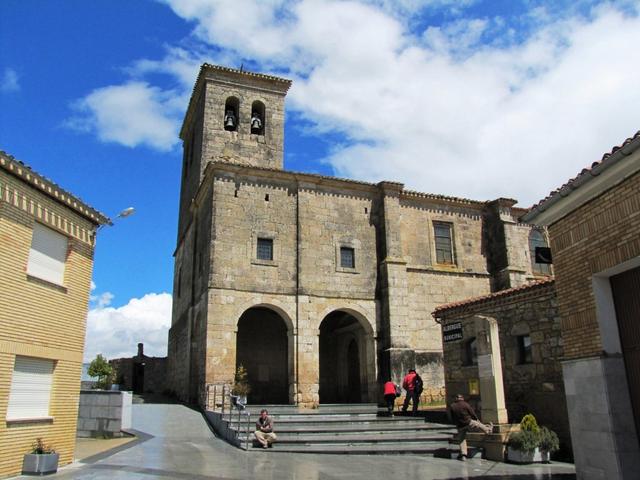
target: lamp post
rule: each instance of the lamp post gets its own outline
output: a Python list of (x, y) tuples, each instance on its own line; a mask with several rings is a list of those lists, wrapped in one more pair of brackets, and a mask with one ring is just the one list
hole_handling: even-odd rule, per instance
[[(120, 218), (124, 218), (128, 217), (136, 212), (134, 207), (128, 207), (120, 212), (115, 216), (114, 220)], [(92, 237), (93, 237), (93, 243), (95, 244), (96, 237), (98, 232), (104, 227), (108, 225), (109, 226), (113, 226), (113, 222), (105, 223), (100, 225), (94, 229)]]

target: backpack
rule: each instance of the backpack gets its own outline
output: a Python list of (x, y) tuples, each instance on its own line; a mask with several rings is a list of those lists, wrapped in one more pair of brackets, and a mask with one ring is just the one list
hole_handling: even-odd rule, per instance
[(395, 387), (395, 393), (396, 397), (400, 397), (402, 393), (401, 386), (396, 384)]
[(413, 382), (414, 390), (418, 395), (422, 393), (423, 389), (423, 381), (421, 377), (416, 373), (416, 375), (414, 378)]

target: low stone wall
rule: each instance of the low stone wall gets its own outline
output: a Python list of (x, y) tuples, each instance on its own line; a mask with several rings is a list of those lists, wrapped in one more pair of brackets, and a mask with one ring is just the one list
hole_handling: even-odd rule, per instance
[(77, 434), (78, 437), (96, 437), (111, 438), (123, 436), (123, 430), (131, 428), (132, 394), (128, 392), (97, 390), (82, 390), (80, 394)]

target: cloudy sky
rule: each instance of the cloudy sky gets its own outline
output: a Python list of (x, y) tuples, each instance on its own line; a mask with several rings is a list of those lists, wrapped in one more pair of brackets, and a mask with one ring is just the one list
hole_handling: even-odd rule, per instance
[(97, 246), (86, 358), (101, 352), (110, 357), (134, 355), (136, 342), (143, 341), (149, 354), (166, 355), (166, 334), (169, 324), (181, 157), (178, 131), (200, 63), (207, 62), (283, 76), (294, 81), (287, 100), (285, 169), (321, 173), (375, 182), (384, 179), (404, 182), (409, 189), (485, 200), (501, 196), (516, 198), (521, 206), (528, 207), (640, 129), (640, 1), (444, 0), (158, 0), (58, 0), (2, 0), (0, 8), (0, 147), (111, 216), (132, 204), (138, 213), (101, 232)]

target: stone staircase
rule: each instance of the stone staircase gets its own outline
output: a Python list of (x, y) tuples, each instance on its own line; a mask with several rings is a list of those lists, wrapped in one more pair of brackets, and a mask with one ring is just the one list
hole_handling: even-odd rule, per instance
[[(230, 442), (243, 449), (262, 450), (253, 440), (254, 425), (261, 408), (267, 408), (273, 418), (278, 439), (271, 452), (284, 452), (336, 454), (393, 454), (412, 453), (431, 454), (448, 452), (450, 440), (456, 429), (449, 425), (428, 422), (422, 417), (398, 416), (390, 417), (375, 404), (359, 404), (341, 405), (322, 405), (316, 410), (302, 410), (295, 406), (282, 405), (262, 406), (248, 406), (247, 410), (250, 414), (250, 425), (249, 438), (247, 443), (247, 417), (243, 414), (226, 415), (222, 417), (218, 414), (217, 422), (212, 422), (215, 430)], [(216, 413), (206, 412), (209, 418)]]

